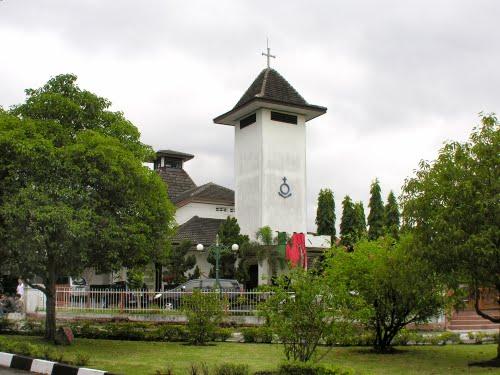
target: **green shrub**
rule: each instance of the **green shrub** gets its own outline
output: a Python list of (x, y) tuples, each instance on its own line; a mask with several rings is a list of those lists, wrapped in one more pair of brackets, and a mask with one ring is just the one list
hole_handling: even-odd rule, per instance
[(273, 339), (273, 332), (271, 328), (267, 327), (251, 327), (247, 328), (240, 329), (244, 339), (244, 341), (248, 343), (258, 342), (259, 343), (272, 343)]
[(170, 325), (162, 325), (157, 328), (158, 336), (158, 340), (171, 342), (188, 341), (188, 333), (186, 327), (181, 325)]
[(199, 363), (201, 364), (191, 364), (189, 368), (188, 369), (188, 374), (191, 375), (209, 375), (210, 373), (209, 369), (206, 363), (204, 362)]
[(9, 320), (5, 318), (1, 318), (0, 321), (0, 333), (3, 333), (12, 331), (13, 327), (13, 323), (9, 321)]
[(255, 328), (251, 327), (253, 328), (243, 328), (241, 329), (241, 333), (243, 336), (245, 342), (248, 343), (252, 343), (256, 342), (257, 333)]
[(240, 364), (225, 363), (215, 367), (213, 374), (216, 375), (249, 375), (249, 370), (248, 365)]
[(87, 366), (90, 360), (90, 355), (86, 353), (80, 352), (76, 352), (75, 354), (75, 358), (73, 362), (75, 366)]
[(202, 345), (209, 341), (214, 335), (215, 331), (222, 319), (223, 309), (223, 304), (219, 296), (215, 293), (203, 293), (196, 289), (192, 294), (184, 297), (184, 305), (183, 310), (187, 317), (188, 321), (187, 325), (188, 337), (190, 343), (196, 345)]
[(473, 340), (475, 344), (482, 344), (485, 342), (494, 342), (498, 339), (495, 338), (496, 334), (491, 335), (491, 334), (484, 332), (469, 332), (468, 335), (469, 339)]
[(213, 339), (215, 340), (213, 341), (219, 341), (223, 342), (226, 341), (230, 338), (231, 338), (233, 330), (229, 328), (219, 328), (215, 330)]
[(277, 374), (280, 375), (350, 375), (354, 374), (354, 371), (350, 369), (335, 368), (333, 367), (315, 364), (299, 362), (290, 362), (280, 365)]

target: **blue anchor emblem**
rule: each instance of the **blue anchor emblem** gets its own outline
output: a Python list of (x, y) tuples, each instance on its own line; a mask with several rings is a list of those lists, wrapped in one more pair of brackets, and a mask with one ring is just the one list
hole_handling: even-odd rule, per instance
[(280, 186), (280, 191), (277, 193), (283, 198), (287, 198), (291, 196), (292, 195), (290, 190), (291, 190), (289, 185), (287, 182), (287, 178), (285, 177), (283, 177), (283, 181), (281, 185)]

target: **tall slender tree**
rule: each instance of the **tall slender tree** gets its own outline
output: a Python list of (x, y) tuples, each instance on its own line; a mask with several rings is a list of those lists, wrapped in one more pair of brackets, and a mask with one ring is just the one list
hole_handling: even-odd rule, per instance
[(350, 197), (346, 195), (342, 203), (342, 208), (343, 208), (341, 221), (340, 225), (341, 243), (346, 246), (350, 251), (357, 240), (356, 223), (356, 216), (355, 207)]
[(321, 189), (318, 196), (318, 204), (316, 216), (317, 234), (320, 235), (330, 235), (333, 244), (336, 234), (335, 222), (336, 220), (334, 195), (331, 189)]
[(356, 240), (358, 240), (366, 236), (367, 232), (366, 225), (366, 220), (363, 203), (364, 202), (360, 201), (354, 204), (355, 214), (356, 222), (355, 220), (356, 236)]
[(384, 207), (383, 202), (381, 196), (381, 190), (380, 185), (378, 179), (374, 179), (376, 180), (371, 184), (369, 205), (370, 211), (368, 217), (368, 235), (369, 239), (373, 240), (378, 238), (384, 234)]
[(399, 238), (400, 218), (400, 214), (398, 204), (395, 196), (392, 189), (389, 194), (387, 199), (387, 203), (384, 210), (384, 222), (385, 232), (394, 238)]

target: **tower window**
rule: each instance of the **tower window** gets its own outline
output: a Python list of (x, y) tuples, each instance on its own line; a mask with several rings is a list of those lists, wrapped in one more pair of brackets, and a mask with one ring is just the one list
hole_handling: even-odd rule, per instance
[(271, 111), (271, 120), (276, 121), (293, 124), (297, 124), (297, 116), (283, 113)]
[(246, 117), (241, 120), (240, 121), (240, 129), (244, 129), (243, 128), (256, 122), (256, 115), (254, 112), (253, 114)]

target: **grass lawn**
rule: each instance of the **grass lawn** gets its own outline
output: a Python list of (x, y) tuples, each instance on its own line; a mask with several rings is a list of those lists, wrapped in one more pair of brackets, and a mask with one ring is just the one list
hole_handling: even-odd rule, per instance
[[(205, 362), (210, 366), (224, 362), (243, 363), (248, 364), (251, 371), (270, 369), (275, 368), (283, 358), (281, 345), (267, 344), (218, 343), (212, 346), (196, 347), (175, 343), (76, 339), (74, 345), (62, 348), (70, 358), (78, 351), (91, 354), (91, 360), (87, 366), (120, 374), (143, 375), (153, 375), (157, 369), (165, 369), (169, 367), (177, 374), (187, 374), (187, 369), (191, 363)], [(336, 366), (353, 368), (360, 374), (455, 374), (468, 373), (500, 374), (500, 369), (469, 367), (467, 363), (491, 359), (496, 355), (496, 345), (450, 345), (448, 346), (431, 346), (401, 347), (399, 354), (379, 355), (370, 352), (370, 348), (335, 348), (328, 352), (321, 361)], [(27, 341), (35, 343), (44, 343), (40, 338), (21, 336), (5, 336), (12, 341)], [(318, 352), (323, 355), (328, 349), (321, 347)]]

